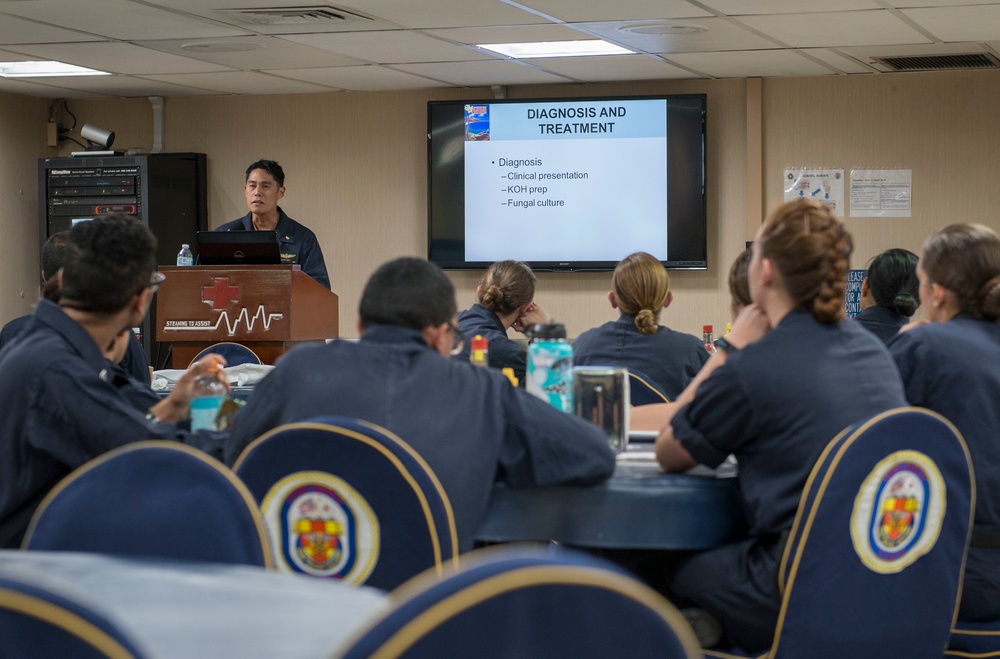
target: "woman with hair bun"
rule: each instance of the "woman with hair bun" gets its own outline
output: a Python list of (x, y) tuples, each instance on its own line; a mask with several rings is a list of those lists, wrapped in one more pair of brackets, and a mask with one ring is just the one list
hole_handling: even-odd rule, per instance
[(916, 274), (917, 255), (907, 250), (895, 248), (881, 253), (872, 260), (862, 283), (860, 301), (861, 313), (854, 319), (886, 343), (898, 333), (920, 305), (919, 284)]
[(624, 258), (617, 266), (612, 276), (612, 291), (607, 294), (612, 308), (621, 311), (618, 319), (581, 333), (573, 343), (574, 365), (607, 365), (628, 367), (646, 375), (662, 388), (670, 399), (675, 399), (708, 359), (709, 355), (700, 338), (672, 330), (659, 324), (660, 313), (673, 301), (673, 295), (669, 290), (669, 276), (662, 264), (647, 252), (636, 252)]
[(889, 350), (899, 369), (909, 404), (932, 409), (949, 419), (963, 435), (971, 455), (976, 477), (976, 508), (958, 618), (965, 621), (1000, 621), (1000, 236), (990, 228), (977, 224), (956, 224), (941, 229), (926, 240), (916, 271), (927, 322), (908, 324), (889, 344)]
[(747, 276), (753, 303), (741, 310), (727, 339), (716, 342), (717, 350), (677, 401), (660, 407), (666, 421), (656, 442), (656, 457), (666, 470), (681, 471), (700, 463), (716, 468), (732, 453), (739, 463), (738, 481), (749, 528), (746, 539), (696, 554), (675, 564), (668, 577), (671, 594), (693, 604), (718, 619), (728, 640), (750, 654), (770, 647), (779, 613), (778, 568), (786, 536), (791, 528), (806, 480), (824, 447), (844, 428), (860, 420), (906, 404), (898, 371), (881, 341), (854, 322), (843, 322), (847, 276), (853, 240), (841, 222), (826, 207), (803, 198), (774, 208), (756, 234)]
[(465, 346), (455, 359), (469, 361), (470, 340), (478, 334), (488, 340), (489, 356), (489, 366), (496, 369), (511, 368), (521, 383), (525, 381), (526, 361), (526, 350), (518, 343), (508, 337), (507, 330), (511, 328), (523, 333), (526, 328), (537, 323), (551, 323), (551, 317), (534, 300), (536, 277), (528, 265), (520, 261), (507, 260), (493, 263), (483, 275), (477, 288), (477, 303), (459, 314), (457, 326), (466, 339)]

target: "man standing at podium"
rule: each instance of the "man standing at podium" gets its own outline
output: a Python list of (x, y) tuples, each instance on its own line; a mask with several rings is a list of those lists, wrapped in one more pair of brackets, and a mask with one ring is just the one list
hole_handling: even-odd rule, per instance
[(219, 226), (216, 231), (239, 231), (243, 230), (276, 231), (280, 248), (282, 264), (300, 264), (302, 271), (327, 288), (331, 287), (322, 251), (314, 233), (306, 227), (287, 216), (277, 203), (285, 194), (284, 180), (285, 176), (282, 167), (276, 161), (263, 159), (253, 163), (247, 168), (244, 192), (249, 211), (244, 217)]

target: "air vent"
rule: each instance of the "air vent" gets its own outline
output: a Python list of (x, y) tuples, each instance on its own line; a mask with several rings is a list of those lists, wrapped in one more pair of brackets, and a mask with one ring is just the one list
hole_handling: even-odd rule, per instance
[(891, 57), (876, 57), (872, 58), (875, 62), (883, 64), (892, 71), (922, 71), (968, 69), (995, 69), (1000, 68), (1000, 60), (991, 54), (985, 53), (971, 53), (969, 54), (961, 54)]
[(296, 6), (288, 7), (250, 8), (217, 10), (218, 12), (242, 22), (259, 25), (320, 25), (340, 24), (372, 21), (368, 17), (342, 9), (330, 6)]

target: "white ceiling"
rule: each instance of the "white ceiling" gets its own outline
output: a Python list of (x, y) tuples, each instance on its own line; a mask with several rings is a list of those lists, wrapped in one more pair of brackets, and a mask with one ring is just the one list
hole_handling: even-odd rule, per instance
[[(552, 83), (877, 73), (886, 69), (872, 57), (972, 53), (1000, 54), (1000, 0), (585, 0), (279, 0), (0, 0), (0, 61), (50, 59), (111, 72), (112, 76), (21, 79), (0, 79), (0, 91), (55, 98), (297, 93)], [(560, 59), (509, 60), (478, 48), (476, 44), (601, 38), (634, 51), (632, 55)], [(259, 24), (232, 10), (292, 7), (323, 7), (335, 13), (354, 13), (347, 19), (284, 24)]]

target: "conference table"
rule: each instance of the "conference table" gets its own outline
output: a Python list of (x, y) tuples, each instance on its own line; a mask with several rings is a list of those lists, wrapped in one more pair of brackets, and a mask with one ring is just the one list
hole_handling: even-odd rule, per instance
[(650, 550), (695, 550), (715, 547), (743, 537), (746, 526), (738, 494), (735, 464), (726, 462), (715, 471), (702, 466), (681, 474), (665, 474), (654, 460), (649, 448), (620, 454), (614, 474), (606, 483), (591, 487), (510, 488), (501, 483), (495, 484), (487, 515), (476, 533), (476, 541), (487, 544), (523, 541), (554, 542), (584, 548)]
[[(740, 539), (747, 531), (738, 491), (736, 462), (728, 461), (715, 470), (700, 466), (681, 474), (665, 474), (653, 458), (653, 443), (647, 432), (639, 431), (640, 440), (630, 442), (627, 451), (619, 454), (614, 474), (606, 483), (591, 487), (511, 488), (502, 483), (495, 484), (486, 516), (474, 536), (479, 544), (518, 542), (555, 542), (574, 547), (615, 550), (699, 550), (712, 548)], [(245, 399), (254, 390), (252, 385), (234, 387), (235, 396)], [(183, 371), (165, 372), (177, 378)]]
[(184, 659), (232, 657), (293, 659), (325, 657), (389, 608), (387, 596), (379, 590), (247, 566), (142, 559), (70, 552), (0, 550), (0, 576), (44, 586), (66, 597), (86, 603), (112, 621), (151, 657)]
[[(240, 364), (236, 366), (228, 367), (223, 369), (231, 384), (231, 396), (245, 402), (253, 392), (255, 384), (264, 378), (274, 367), (270, 365), (254, 364)], [(164, 369), (152, 372), (151, 388), (162, 398), (167, 396), (174, 385), (186, 371), (185, 369)]]

